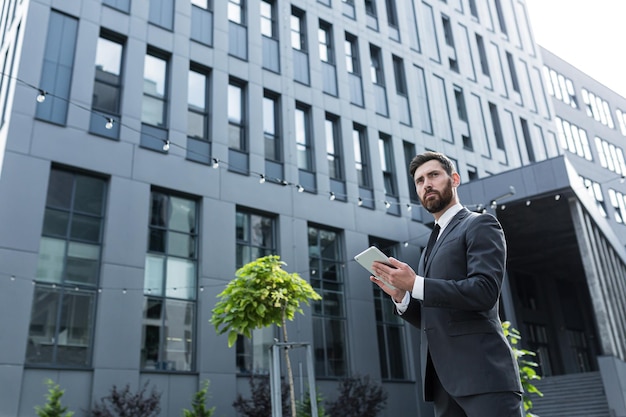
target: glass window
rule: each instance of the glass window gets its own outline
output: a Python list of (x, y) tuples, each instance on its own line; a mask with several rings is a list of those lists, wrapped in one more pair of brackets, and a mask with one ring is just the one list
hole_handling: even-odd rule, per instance
[(194, 371), (195, 320), (197, 279), (197, 248), (198, 232), (197, 203), (193, 200), (154, 190), (151, 194), (150, 221), (148, 233), (148, 251), (145, 262), (144, 279), (144, 310), (142, 336), (141, 365), (142, 369), (151, 369), (177, 371)]
[(602, 124), (612, 129), (615, 127), (608, 103), (604, 99), (585, 89), (581, 90), (586, 110), (587, 115)]
[(341, 144), (342, 143), (339, 136), (339, 121), (337, 117), (332, 115), (327, 115), (325, 122), (326, 145), (329, 174), (330, 179), (342, 180), (343, 176)]
[(503, 34), (508, 35), (507, 27), (503, 9), (502, 10), (502, 5), (500, 0), (495, 0), (495, 4), (497, 15), (500, 30)]
[(407, 97), (408, 96), (408, 92), (404, 70), (403, 60), (397, 56), (393, 56), (393, 61), (396, 90), (397, 94)]
[(120, 108), (122, 88), (122, 65), (124, 45), (121, 37), (112, 34), (102, 33), (98, 39), (96, 54), (94, 87), (92, 97), (92, 109), (89, 132), (114, 139), (119, 138), (119, 130), (121, 109)]
[[(404, 158), (405, 166), (408, 167), (411, 161), (417, 153), (415, 144), (413, 142), (403, 141)], [(414, 180), (410, 173), (406, 169), (408, 189), (411, 203), (416, 205), (420, 205), (420, 201), (416, 191)]]
[(267, 0), (262, 0), (260, 3), (261, 29), (261, 34), (265, 36), (270, 38), (274, 38), (276, 30), (275, 28), (274, 3)]
[(244, 4), (245, 0), (228, 0), (228, 17), (229, 21), (242, 25), (245, 24), (245, 16), (244, 9), (245, 5)]
[(44, 50), (43, 65), (41, 71), (40, 88), (45, 91), (55, 93), (46, 97), (45, 101), (37, 103), (36, 118), (63, 125), (66, 123), (70, 94), (71, 79), (73, 68), (78, 28), (78, 20), (69, 16), (55, 11), (51, 11), (48, 26), (48, 31), (46, 37), (46, 46)]
[(297, 154), (298, 168), (307, 171), (312, 171), (312, 154), (309, 121), (309, 109), (301, 106), (296, 108), (295, 117), (295, 131)]
[(228, 110), (229, 132), (229, 147), (236, 150), (245, 151), (247, 146), (246, 144), (245, 117), (245, 106), (244, 87), (239, 81), (231, 80), (228, 86)]
[(373, 45), (370, 45), (371, 68), (371, 79), (374, 84), (383, 86), (385, 85), (383, 72), (381, 50)]
[(611, 188), (609, 188), (609, 200), (614, 210), (614, 220), (618, 223), (622, 224), (626, 223), (626, 195), (622, 193)]
[(276, 239), (276, 230), (275, 218), (258, 213), (246, 211), (238, 208), (236, 218), (236, 237), (237, 245), (236, 249), (237, 267), (238, 269), (247, 263), (264, 256), (275, 254), (277, 250)]
[(114, 115), (120, 115), (121, 83), (121, 74), (123, 47), (122, 43), (100, 35), (97, 42), (95, 69), (96, 71), (93, 96), (92, 109), (99, 110)]
[(469, 6), (471, 15), (477, 19), (479, 19), (478, 11), (476, 3), (476, 0), (469, 0)]
[(279, 116), (280, 112), (278, 96), (266, 91), (263, 100), (263, 126), (265, 142), (265, 159), (273, 161), (282, 161), (281, 144), (280, 131)]
[(346, 58), (346, 67), (348, 72), (352, 74), (360, 74), (360, 69), (358, 57), (358, 50), (357, 39), (350, 34), (346, 33), (346, 37), (344, 45), (344, 50)]
[(360, 187), (371, 189), (372, 188), (371, 181), (371, 176), (369, 164), (369, 155), (367, 143), (367, 139), (365, 127), (354, 124), (352, 132), (355, 162), (355, 167), (357, 174), (358, 183)]
[(334, 62), (332, 48), (332, 35), (331, 26), (324, 22), (320, 22), (320, 26), (318, 30), (319, 52), (321, 61), (331, 64), (335, 63)]
[(490, 76), (490, 72), (484, 42), (483, 37), (477, 34), (476, 35), (476, 39), (479, 55), (481, 67), (481, 70), (483, 74), (489, 77)]
[(306, 42), (304, 22), (303, 18), (304, 16), (302, 13), (294, 9), (292, 13), (290, 22), (291, 32), (291, 44), (292, 48), (297, 50), (306, 51)]
[(191, 4), (195, 6), (199, 7), (203, 9), (209, 10), (210, 5), (209, 0), (191, 0)]
[(444, 31), (444, 36), (446, 44), (447, 45), (454, 48), (455, 44), (451, 25), (450, 20), (448, 16), (442, 16), (442, 23)]
[(466, 106), (463, 92), (462, 88), (458, 87), (459, 86), (454, 86), (454, 92), (457, 110), (457, 114), (460, 121), (468, 122), (468, 119)]
[(489, 103), (489, 107), (492, 124), (494, 134), (497, 148), (503, 150), (505, 149), (504, 140), (501, 124), (497, 107), (494, 103)]
[(396, 8), (395, 0), (385, 0), (387, 14), (388, 24), (391, 28), (398, 28), (398, 20)]
[[(389, 297), (376, 285), (372, 285), (377, 329), (377, 335), (379, 354), (379, 360), (382, 380), (404, 380), (408, 379), (408, 375), (406, 357), (406, 343), (404, 333), (404, 322), (399, 316), (393, 313), (395, 308), (393, 303)], [(396, 248), (397, 244), (380, 239), (370, 238), (370, 245), (377, 247), (388, 256), (396, 256)]]
[(166, 82), (168, 77), (167, 70), (167, 61), (161, 57), (149, 53), (145, 55), (144, 66), (143, 101), (142, 106), (142, 122), (154, 126), (163, 127), (167, 126), (166, 118), (167, 96)]
[(173, 371), (192, 371), (194, 366), (195, 302), (165, 298), (144, 297), (143, 316), (141, 362), (142, 369)]
[(386, 134), (380, 133), (379, 136), (379, 144), (380, 162), (383, 175), (385, 191), (386, 195), (393, 196), (397, 196), (397, 191), (393, 160), (392, 143), (392, 138)]
[(510, 72), (511, 80), (514, 91), (519, 92), (520, 92), (520, 88), (515, 65), (515, 62), (512, 54), (508, 52), (506, 52), (506, 57)]
[[(276, 230), (276, 221), (274, 217), (238, 208), (236, 215), (236, 256), (237, 268), (261, 257), (277, 253)], [(270, 348), (276, 336), (274, 327), (253, 330), (251, 339), (239, 335), (236, 346), (236, 361), (237, 371), (241, 373), (269, 374), (269, 364)]]
[(209, 88), (209, 78), (208, 73), (190, 68), (188, 80), (188, 127), (187, 136), (205, 140), (209, 140), (209, 114), (207, 104), (207, 99), (209, 95), (208, 86)]
[(95, 315), (95, 302), (99, 277), (106, 188), (106, 181), (100, 178), (53, 168), (50, 173), (43, 226), (35, 284), (35, 294), (32, 308), (26, 357), (26, 363), (52, 364), (64, 366), (89, 367), (91, 362), (92, 343)]
[[(588, 138), (585, 130), (569, 122), (558, 117), (555, 118), (559, 140), (561, 147), (573, 153), (590, 161), (593, 159), (591, 152)], [(598, 153), (602, 155), (601, 151)], [(596, 139), (596, 145), (597, 143), (597, 137)], [(601, 157), (601, 163), (602, 161), (602, 156)]]
[(343, 271), (344, 259), (338, 232), (320, 227), (309, 225), (308, 230), (309, 265), (310, 282), (313, 288), (322, 296), (322, 300), (312, 302), (313, 333), (313, 347), (315, 354), (315, 373), (317, 377), (342, 377), (348, 374), (346, 315)]
[(601, 166), (624, 177), (626, 174), (626, 164), (623, 149), (596, 136), (595, 139), (596, 150), (599, 156)]

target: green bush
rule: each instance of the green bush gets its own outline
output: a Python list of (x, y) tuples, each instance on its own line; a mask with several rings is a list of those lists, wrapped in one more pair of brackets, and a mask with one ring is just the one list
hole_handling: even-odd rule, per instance
[(183, 417), (211, 417), (215, 411), (215, 407), (207, 409), (206, 406), (209, 384), (209, 380), (206, 380), (203, 385), (202, 389), (197, 391), (192, 402), (192, 411), (185, 409), (183, 411)]
[(503, 331), (509, 342), (519, 365), (520, 378), (524, 392), (523, 395), (524, 410), (527, 417), (539, 417), (530, 411), (532, 408), (532, 401), (529, 395), (535, 394), (541, 397), (543, 394), (531, 381), (542, 379), (535, 370), (539, 365), (535, 362), (527, 359), (526, 356), (536, 356), (536, 352), (518, 348), (517, 346), (521, 340), (521, 335), (519, 331), (511, 326), (510, 322), (506, 321), (502, 323)]
[[(303, 401), (299, 401), (297, 405), (297, 417), (312, 417), (311, 408), (310, 394), (311, 393), (307, 392), (304, 397)], [(323, 404), (323, 398), (322, 394), (318, 391), (316, 391), (316, 400), (318, 415), (317, 417), (329, 417), (326, 413)]]
[(60, 389), (60, 386), (50, 379), (45, 382), (48, 387), (48, 392), (46, 396), (47, 402), (43, 407), (37, 406), (34, 408), (38, 417), (72, 417), (74, 413), (67, 411), (68, 407), (62, 406), (60, 401), (65, 391)]

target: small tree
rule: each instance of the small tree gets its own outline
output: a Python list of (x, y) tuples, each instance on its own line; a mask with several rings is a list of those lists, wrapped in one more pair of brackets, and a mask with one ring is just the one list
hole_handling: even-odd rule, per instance
[(339, 397), (328, 405), (328, 412), (331, 417), (376, 417), (380, 411), (384, 409), (387, 399), (387, 394), (384, 390), (381, 385), (371, 380), (369, 376), (362, 377), (358, 375), (342, 379), (339, 385)]
[(215, 407), (208, 409), (206, 407), (206, 403), (208, 394), (209, 382), (207, 379), (203, 384), (202, 389), (196, 392), (192, 401), (192, 411), (185, 409), (183, 411), (183, 417), (211, 417), (215, 411)]
[(54, 383), (51, 379), (44, 381), (48, 387), (48, 392), (46, 396), (47, 402), (43, 407), (37, 406), (34, 408), (38, 417), (72, 417), (75, 412), (66, 412), (69, 407), (61, 405), (61, 398), (66, 390), (61, 390), (59, 385)]
[(531, 412), (532, 404), (529, 394), (536, 394), (542, 398), (543, 394), (531, 381), (542, 379), (535, 370), (539, 366), (536, 362), (526, 359), (525, 356), (536, 356), (536, 352), (518, 348), (517, 346), (521, 340), (521, 335), (519, 331), (511, 326), (511, 322), (505, 321), (502, 326), (505, 336), (508, 339), (518, 363), (521, 383), (524, 391), (523, 396), (524, 409), (527, 417), (539, 417)]
[[(236, 278), (231, 281), (223, 292), (218, 295), (219, 300), (212, 311), (211, 321), (219, 334), (228, 332), (228, 344), (231, 348), (240, 334), (250, 338), (252, 329), (266, 327), (274, 324), (282, 328), (283, 342), (288, 343), (286, 320), (293, 320), (296, 312), (303, 313), (299, 303), (304, 302), (308, 305), (309, 299), (320, 300), (321, 296), (315, 292), (311, 285), (296, 273), (289, 273), (282, 269), (284, 264), (277, 255), (269, 255), (248, 263), (236, 271)], [(295, 392), (291, 364), (288, 352), (285, 348), (285, 358), (289, 388), (292, 417), (296, 416)]]
[(135, 393), (131, 393), (129, 384), (128, 383), (123, 390), (118, 390), (114, 384), (109, 395), (101, 399), (99, 404), (95, 404), (91, 412), (91, 417), (155, 417), (159, 415), (160, 411), (160, 401), (161, 393), (158, 393), (154, 387), (148, 397), (144, 398), (146, 392), (148, 380), (141, 389)]

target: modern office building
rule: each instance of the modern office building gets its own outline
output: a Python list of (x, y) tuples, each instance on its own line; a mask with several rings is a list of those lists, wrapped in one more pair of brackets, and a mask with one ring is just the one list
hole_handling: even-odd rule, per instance
[[(526, 346), (537, 352), (543, 379), (537, 384), (546, 396), (535, 401), (535, 411), (539, 416), (582, 415), (625, 416), (626, 390), (625, 344), (626, 336), (626, 224), (624, 141), (626, 137), (624, 114), (626, 100), (546, 50), (542, 49), (545, 83), (554, 105), (554, 119), (563, 156), (485, 179), (483, 186), (496, 183), (514, 185), (517, 194), (495, 210), (506, 232), (509, 245), (508, 273), (511, 299), (507, 306), (512, 308), (508, 315), (525, 335)], [(476, 189), (476, 184), (469, 184), (468, 188)]]
[[(289, 324), (290, 341), (312, 345), (317, 391), (333, 400), (339, 378), (365, 374), (381, 382), (389, 396), (384, 416), (432, 416), (431, 406), (422, 403), (416, 350), (420, 333), (392, 315), (389, 301), (352, 257), (371, 244), (415, 266), (433, 218), (421, 208), (405, 166), (417, 152), (438, 149), (453, 158), (463, 179), (462, 202), (473, 209), (489, 209), (501, 219), (510, 247), (509, 280), (503, 291), (502, 314), (522, 330), (525, 343), (539, 352), (545, 384), (588, 374), (602, 395), (602, 410), (626, 417), (625, 224), (624, 143), (626, 101), (535, 44), (523, 0), (189, 0), (7, 0), (0, 5), (0, 381), (0, 416), (31, 416), (44, 397), (48, 377), (66, 389), (63, 402), (79, 415), (117, 386), (154, 386), (161, 394), (161, 416), (179, 416), (203, 381), (209, 379), (217, 415), (236, 415), (232, 405), (238, 393), (248, 396), (250, 375), (268, 373), (268, 350), (278, 333), (266, 328), (230, 348), (208, 321), (217, 297), (241, 265), (265, 254), (278, 253), (289, 271), (299, 273), (324, 297)], [(297, 380), (306, 381), (306, 357), (302, 349), (292, 351)], [(565, 407), (573, 401), (556, 393), (545, 407)]]

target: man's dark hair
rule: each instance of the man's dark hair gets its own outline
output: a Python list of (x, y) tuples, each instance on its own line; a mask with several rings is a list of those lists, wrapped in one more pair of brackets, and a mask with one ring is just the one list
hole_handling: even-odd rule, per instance
[(452, 175), (452, 173), (456, 172), (454, 165), (450, 159), (442, 153), (438, 152), (427, 151), (423, 153), (416, 155), (411, 161), (409, 167), (409, 171), (412, 178), (415, 172), (420, 166), (429, 161), (434, 160), (438, 160), (448, 175)]

